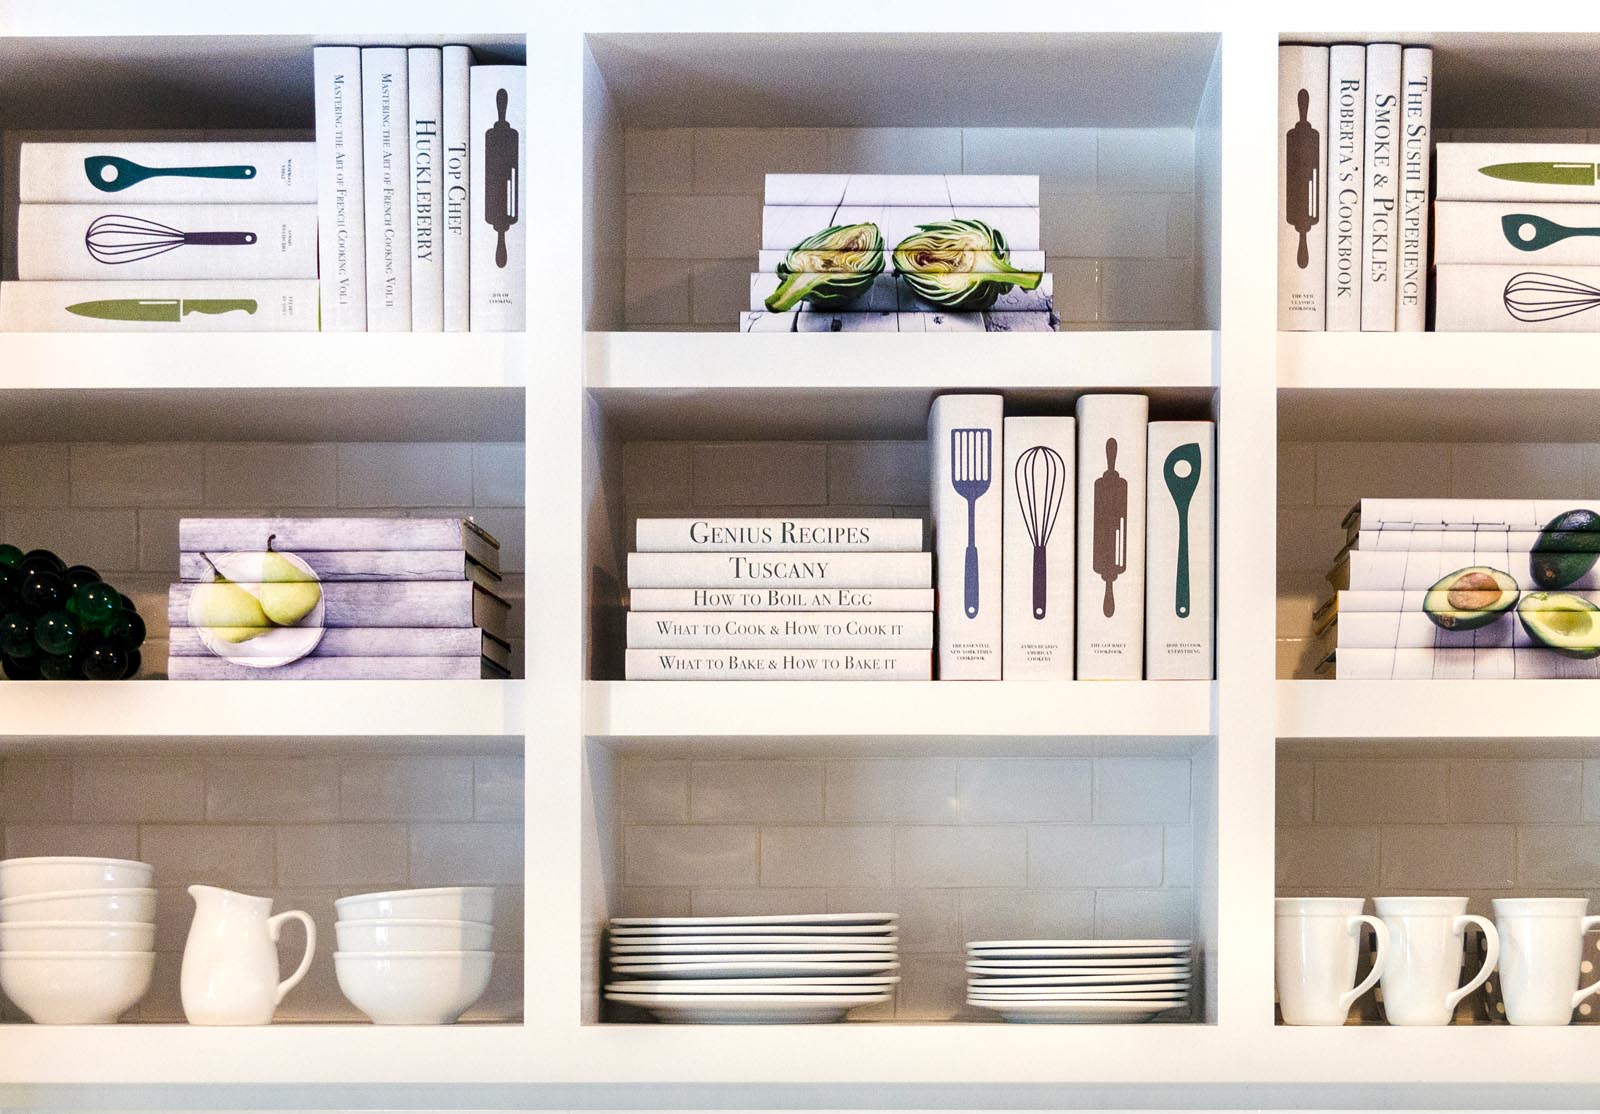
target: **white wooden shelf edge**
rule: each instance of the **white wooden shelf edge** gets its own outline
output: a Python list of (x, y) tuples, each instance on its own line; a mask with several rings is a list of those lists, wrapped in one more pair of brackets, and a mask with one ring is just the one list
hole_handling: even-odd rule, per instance
[(1284, 389), (1375, 390), (1596, 390), (1600, 385), (1600, 334), (1279, 332), (1277, 339), (1279, 387)]
[(935, 736), (1206, 736), (1212, 733), (1213, 682), (970, 682), (592, 681), (587, 684), (586, 734), (592, 737)]
[(1280, 738), (1308, 739), (1421, 738), (1454, 739), (1491, 738), (1577, 738), (1597, 735), (1591, 711), (1600, 695), (1600, 680), (1529, 680), (1494, 680), (1282, 680), (1277, 683), (1277, 733)]
[(712, 388), (909, 389), (976, 388), (992, 382), (997, 389), (1064, 386), (1209, 388), (1215, 384), (1215, 331), (1173, 330), (1006, 334), (828, 334), (782, 335), (717, 333), (592, 332), (587, 334), (586, 383), (591, 389), (697, 389)]
[(520, 681), (153, 681), (113, 682), (0, 682), (0, 738), (123, 736), (286, 737), (359, 736), (520, 736), (524, 730), (524, 683)]

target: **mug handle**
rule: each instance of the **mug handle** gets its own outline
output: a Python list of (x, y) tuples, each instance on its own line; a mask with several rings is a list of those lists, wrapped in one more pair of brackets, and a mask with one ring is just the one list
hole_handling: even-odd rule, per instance
[(1446, 1007), (1453, 1012), (1460, 1001), (1487, 981), (1497, 964), (1500, 950), (1500, 940), (1498, 930), (1488, 919), (1474, 915), (1463, 915), (1455, 918), (1451, 929), (1458, 934), (1469, 924), (1477, 925), (1484, 934), (1486, 942), (1486, 954), (1479, 971), (1474, 978), (1446, 998)]
[(303, 911), (290, 910), (271, 917), (267, 921), (270, 934), (274, 942), (278, 940), (282, 924), (289, 919), (299, 920), (303, 923), (306, 935), (306, 946), (301, 962), (295, 971), (286, 979), (277, 985), (275, 1004), (280, 1004), (287, 993), (300, 983), (307, 973), (313, 959), (316, 942), (316, 926), (311, 916)]
[(1377, 940), (1377, 944), (1372, 968), (1366, 979), (1354, 988), (1340, 997), (1340, 1008), (1347, 1010), (1358, 999), (1376, 984), (1384, 972), (1388, 956), (1389, 944), (1389, 932), (1387, 926), (1377, 917), (1363, 914), (1352, 918), (1349, 923), (1349, 929), (1352, 934), (1357, 932), (1360, 924), (1364, 923), (1373, 927)]
[[(1575, 1009), (1583, 1000), (1600, 991), (1600, 979), (1589, 985), (1581, 988), (1575, 993), (1571, 1001), (1571, 1008)], [(1585, 933), (1590, 929), (1600, 924), (1600, 915), (1585, 916), (1580, 924), (1580, 933)]]

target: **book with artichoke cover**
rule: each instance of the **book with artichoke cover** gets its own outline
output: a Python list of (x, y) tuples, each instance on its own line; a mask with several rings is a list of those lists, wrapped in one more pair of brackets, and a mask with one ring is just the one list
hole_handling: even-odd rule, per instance
[(876, 206), (963, 206), (1039, 208), (1040, 201), (1040, 180), (1038, 175), (931, 174), (805, 174), (769, 173), (765, 176), (764, 197), (766, 205), (807, 206), (871, 205)]
[(112, 203), (74, 205), (25, 204), (18, 207), (17, 262), (20, 280), (233, 279), (317, 279), (318, 205), (131, 205)]
[(806, 311), (744, 312), (740, 315), (739, 331), (749, 333), (796, 333), (880, 332), (897, 333), (954, 332), (1055, 332), (1061, 321), (1054, 311), (943, 311), (894, 312)]
[(872, 223), (880, 230), (886, 249), (891, 250), (929, 226), (951, 221), (980, 222), (999, 235), (1008, 247), (1019, 250), (1041, 250), (1039, 210), (1035, 208), (1004, 208), (977, 206), (945, 205), (916, 206), (857, 205), (829, 206), (765, 206), (763, 210), (761, 249), (791, 249), (826, 228)]
[(1005, 399), (999, 394), (945, 394), (934, 399), (928, 419), (930, 506), (936, 560), (938, 675), (943, 680), (998, 680), (1002, 677), (1003, 647), (1002, 542), (1006, 487), (1003, 412)]
[(1143, 666), (1146, 553), (1145, 546), (1148, 399), (1142, 395), (1081, 395), (1076, 405), (1078, 440), (1076, 667), (1078, 679), (1141, 679)]
[[(1046, 256), (1043, 250), (1018, 250), (1013, 248), (1008, 251), (1008, 264), (1020, 272), (1042, 272), (1046, 270)], [(781, 265), (785, 265), (790, 253), (789, 249), (763, 249), (758, 251), (756, 273), (765, 274), (775, 274)], [(823, 254), (813, 264), (837, 262), (836, 258)], [(985, 259), (974, 260), (978, 267), (992, 267), (993, 263)], [(892, 261), (885, 260), (885, 266), (892, 272)], [(888, 245), (891, 251), (894, 245)]]
[(1074, 526), (1076, 518), (1076, 421), (1073, 417), (1013, 416), (1004, 418), (1004, 475), (1006, 483), (1003, 528), (1003, 679), (1070, 680), (1074, 677), (1074, 620), (1076, 583)]
[(315, 99), (318, 221), (322, 232), (318, 244), (322, 290), (320, 323), (324, 331), (366, 331), (366, 277), (364, 147), (362, 124), (363, 102), (360, 48), (352, 46), (320, 46), (313, 49)]
[(1148, 424), (1147, 489), (1147, 547), (1145, 678), (1210, 680), (1214, 674), (1213, 554), (1215, 510), (1214, 424), (1208, 421), (1158, 421)]
[(367, 47), (362, 50), (363, 120), (366, 239), (367, 318), (369, 331), (411, 331), (411, 254), (408, 57), (405, 47)]

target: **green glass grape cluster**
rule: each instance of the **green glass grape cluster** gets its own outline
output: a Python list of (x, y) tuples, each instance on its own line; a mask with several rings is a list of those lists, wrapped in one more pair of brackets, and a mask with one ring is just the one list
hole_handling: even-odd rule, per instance
[(0, 544), (0, 669), (11, 680), (118, 680), (133, 677), (139, 669), (146, 629), (131, 600), (103, 581), (95, 570), (85, 565), (68, 566), (54, 553), (40, 548), (26, 552), (13, 545)]

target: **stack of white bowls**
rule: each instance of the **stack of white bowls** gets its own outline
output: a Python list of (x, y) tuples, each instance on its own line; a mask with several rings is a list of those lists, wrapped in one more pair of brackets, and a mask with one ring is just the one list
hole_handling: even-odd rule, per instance
[(154, 919), (156, 894), (151, 865), (129, 860), (83, 857), (34, 857), (0, 861), (0, 990), (35, 1022), (46, 1024), (111, 1024), (143, 997), (150, 984), (154, 963)]
[(483, 995), (488, 986), (494, 959), (492, 947), (494, 889), (487, 887), (444, 887), (356, 895), (337, 900), (335, 969), (338, 982), (347, 999), (375, 1023), (405, 1025), (453, 1023)]

